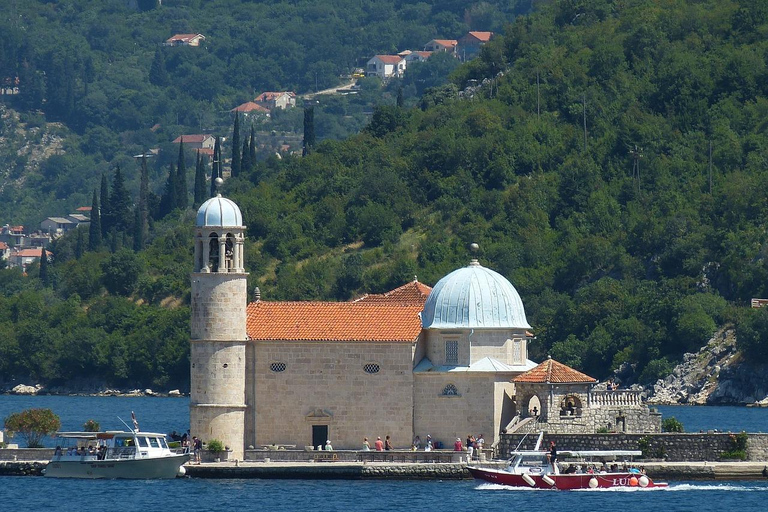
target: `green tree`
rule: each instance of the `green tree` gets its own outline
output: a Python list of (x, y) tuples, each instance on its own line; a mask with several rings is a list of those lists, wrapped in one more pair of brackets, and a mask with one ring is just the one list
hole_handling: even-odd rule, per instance
[(174, 208), (186, 209), (188, 204), (188, 187), (186, 175), (186, 167), (184, 151), (183, 139), (179, 146), (179, 151), (176, 170), (176, 191), (175, 196), (176, 200)]
[(44, 246), (41, 250), (41, 254), (39, 266), (39, 273), (40, 279), (44, 286), (50, 286), (49, 264), (48, 259)]
[(252, 171), (254, 163), (251, 161), (250, 150), (249, 137), (250, 136), (246, 135), (243, 142), (241, 154), (241, 166), (240, 164), (241, 173), (248, 173)]
[(134, 292), (137, 286), (139, 278), (142, 272), (142, 263), (139, 257), (134, 253), (127, 249), (121, 249), (116, 252), (107, 260), (102, 263), (101, 267), (103, 275), (102, 280), (105, 287), (109, 292), (116, 295), (129, 296)]
[(83, 425), (83, 431), (86, 432), (99, 432), (100, 430), (100, 423), (92, 419), (88, 419)]
[(231, 170), (231, 176), (236, 177), (240, 175), (241, 171), (241, 153), (240, 130), (239, 113), (236, 112), (234, 121), (233, 132), (231, 143), (232, 147)]
[(152, 84), (160, 87), (164, 87), (170, 85), (170, 79), (166, 68), (164, 56), (162, 50), (162, 48), (158, 47), (155, 52), (151, 65), (149, 73), (149, 80)]
[(131, 207), (132, 201), (127, 189), (125, 183), (120, 167), (117, 166), (114, 173), (111, 193), (109, 201), (110, 207), (110, 229), (114, 229), (119, 232), (125, 232), (131, 224), (132, 215), (131, 214)]
[(98, 251), (102, 242), (102, 238), (100, 214), (100, 209), (98, 197), (96, 190), (94, 189), (92, 197), (91, 211), (91, 215), (89, 227), (89, 251)]
[(205, 183), (206, 179), (205, 172), (205, 165), (201, 157), (198, 149), (196, 158), (194, 192), (194, 206), (197, 207), (201, 205), (206, 199), (206, 190)]
[(164, 190), (160, 204), (160, 216), (164, 217), (174, 210), (176, 207), (178, 202), (177, 198), (178, 188), (178, 178), (173, 164), (170, 164), (169, 171)]
[(102, 173), (100, 188), (100, 201), (101, 207), (100, 212), (102, 235), (102, 239), (105, 239), (109, 233), (112, 227), (111, 223), (113, 219), (112, 209), (111, 208), (108, 181), (106, 175)]
[(149, 180), (146, 155), (144, 153), (142, 156), (140, 171), (139, 200), (136, 206), (136, 213), (134, 231), (134, 251), (140, 251), (144, 249), (148, 235), (149, 228), (148, 224), (149, 218)]
[(4, 425), (6, 429), (12, 437), (18, 434), (24, 438), (29, 448), (38, 448), (43, 446), (42, 441), (45, 437), (53, 434), (59, 430), (61, 426), (60, 418), (51, 410), (39, 408), (40, 409), (30, 409), (17, 413), (13, 413), (5, 418)]
[(250, 133), (249, 150), (249, 157), (250, 163), (252, 167), (256, 164), (257, 160), (256, 153), (256, 139), (255, 126), (251, 125)]
[(304, 119), (303, 154), (305, 156), (311, 152), (314, 147), (315, 143), (314, 109), (314, 107), (308, 107), (304, 109)]

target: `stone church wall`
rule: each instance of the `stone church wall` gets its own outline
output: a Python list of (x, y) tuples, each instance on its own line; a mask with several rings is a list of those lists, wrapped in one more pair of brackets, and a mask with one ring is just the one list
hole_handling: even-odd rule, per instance
[[(248, 405), (256, 408), (255, 431), (250, 433), (245, 445), (294, 444), (300, 447), (312, 445), (312, 425), (328, 425), (329, 438), (336, 449), (359, 449), (367, 436), (372, 447), (377, 436), (391, 435), (394, 447), (409, 447), (412, 440), (413, 414), (413, 400), (412, 343), (356, 343), (269, 341), (252, 342), (254, 360), (249, 363), (249, 379), (253, 384), (254, 403)], [(378, 365), (378, 373), (366, 373), (366, 365)], [(272, 371), (273, 362), (279, 370), (284, 364), (284, 371)]]

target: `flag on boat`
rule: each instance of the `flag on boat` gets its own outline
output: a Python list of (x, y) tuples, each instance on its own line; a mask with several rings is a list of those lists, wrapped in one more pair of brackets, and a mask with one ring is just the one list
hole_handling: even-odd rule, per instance
[(134, 411), (132, 411), (131, 414), (133, 424), (136, 432), (139, 432), (139, 425), (137, 419), (136, 419)]

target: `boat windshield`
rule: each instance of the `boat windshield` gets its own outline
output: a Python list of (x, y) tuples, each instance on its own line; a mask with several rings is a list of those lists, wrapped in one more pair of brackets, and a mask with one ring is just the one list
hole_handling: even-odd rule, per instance
[(148, 438), (151, 447), (156, 448), (160, 448), (159, 442), (157, 438), (152, 437)]

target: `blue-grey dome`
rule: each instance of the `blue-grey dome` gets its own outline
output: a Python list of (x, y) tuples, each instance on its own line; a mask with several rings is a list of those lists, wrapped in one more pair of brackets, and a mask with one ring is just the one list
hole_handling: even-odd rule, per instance
[(440, 280), (432, 290), (425, 304), (422, 314), (422, 327), (447, 329), (454, 328), (512, 328), (527, 329), (531, 327), (527, 322), (522, 300), (516, 290), (508, 280), (498, 273), (480, 265), (474, 259), (469, 266), (455, 270)]
[(237, 227), (242, 226), (242, 215), (238, 206), (232, 200), (218, 196), (209, 199), (202, 204), (197, 212), (196, 223), (196, 227)]

